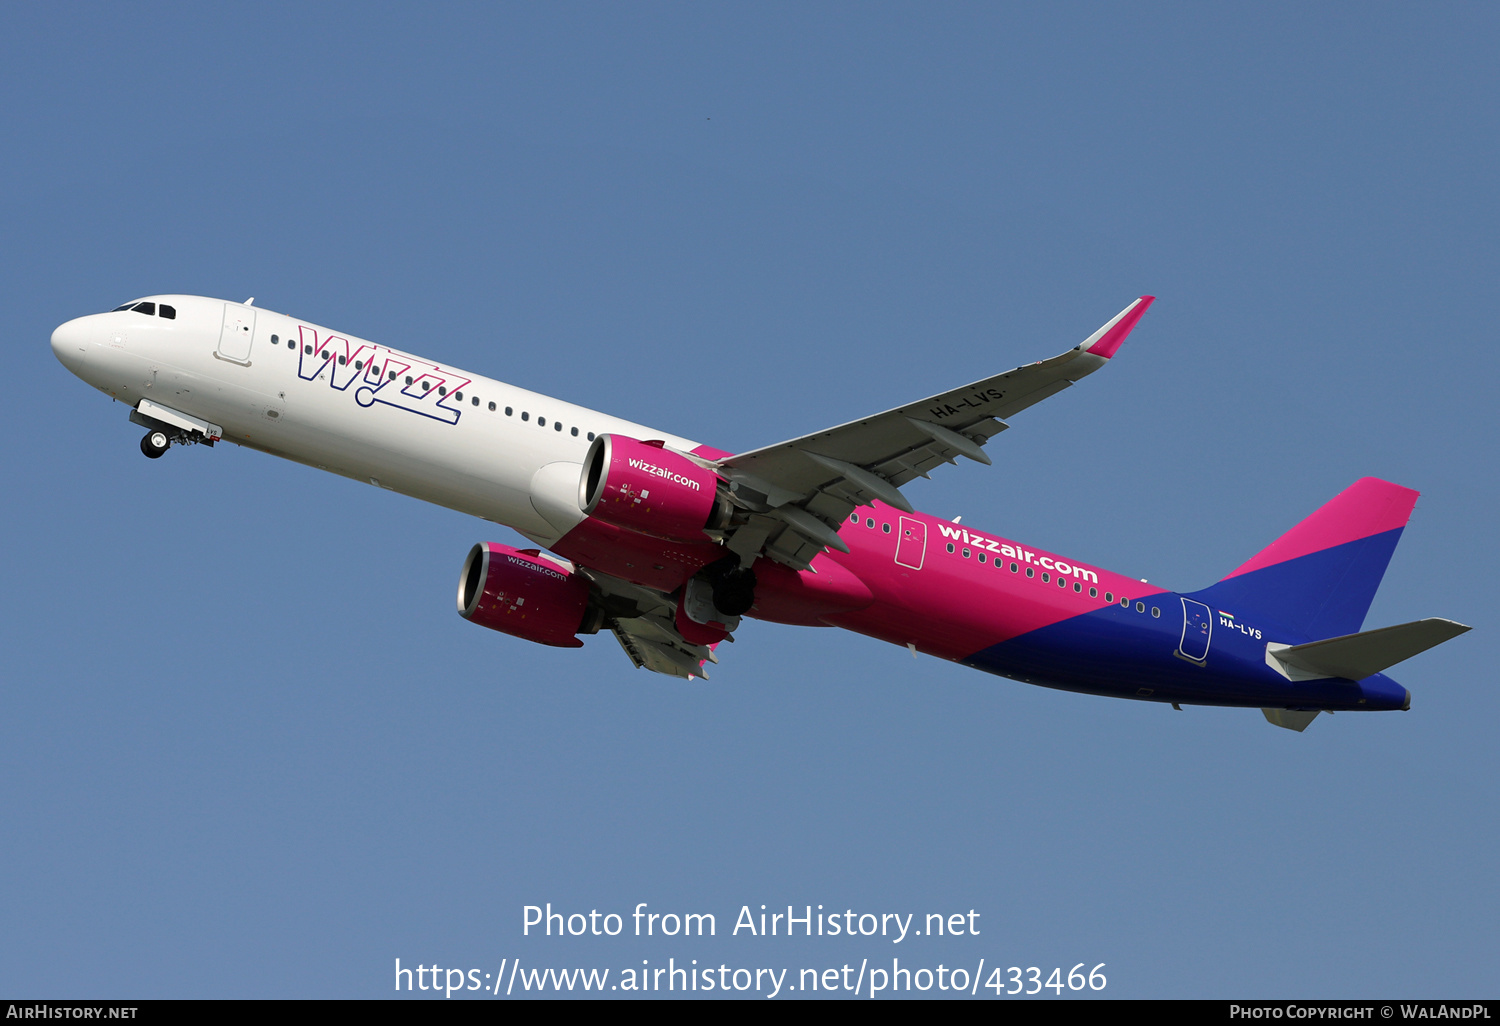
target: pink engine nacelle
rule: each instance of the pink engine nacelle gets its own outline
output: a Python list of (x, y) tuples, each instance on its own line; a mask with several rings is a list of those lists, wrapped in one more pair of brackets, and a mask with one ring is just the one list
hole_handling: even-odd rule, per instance
[(537, 550), (519, 550), (499, 543), (480, 543), (473, 547), (462, 570), (456, 602), (460, 615), (471, 622), (527, 640), (557, 647), (581, 647), (583, 643), (576, 634), (597, 632), (602, 624), (603, 612), (591, 605), (588, 579), (538, 555)]
[(606, 434), (596, 438), (586, 458), (580, 482), (579, 505), (584, 513), (617, 527), (656, 537), (684, 541), (702, 541), (706, 530), (726, 524), (732, 507), (721, 495), (721, 483), (714, 473), (658, 441), (643, 442), (626, 436)]

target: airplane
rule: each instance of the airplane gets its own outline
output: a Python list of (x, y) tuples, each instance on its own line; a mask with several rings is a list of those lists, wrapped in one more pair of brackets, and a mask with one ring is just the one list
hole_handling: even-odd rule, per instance
[(1073, 349), (906, 405), (763, 448), (734, 454), (259, 307), (190, 295), (156, 295), (65, 322), (50, 337), (54, 354), (71, 373), (130, 407), (145, 456), (158, 459), (173, 446), (229, 441), (512, 527), (536, 547), (479, 542), (467, 554), (458, 580), (457, 611), (471, 623), (541, 644), (572, 648), (607, 628), (636, 667), (688, 680), (702, 677), (746, 617), (787, 624), (839, 627), (1018, 681), (1076, 692), (1170, 704), (1259, 708), (1271, 724), (1301, 732), (1321, 712), (1408, 710), (1411, 694), (1382, 671), (1470, 629), (1449, 619), (1429, 618), (1365, 632), (1363, 620), (1419, 493), (1372, 477), (1359, 480), (1221, 580), (1197, 592), (1177, 593), (987, 531), (915, 511), (901, 487), (959, 458), (990, 465), (985, 447), (1017, 414), (1110, 363), (1155, 298), (1142, 295)]

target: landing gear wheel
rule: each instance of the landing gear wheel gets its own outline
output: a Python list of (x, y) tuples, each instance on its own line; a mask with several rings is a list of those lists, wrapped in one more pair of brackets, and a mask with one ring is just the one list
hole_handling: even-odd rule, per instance
[(144, 455), (153, 459), (159, 458), (170, 448), (171, 440), (165, 432), (158, 430), (151, 430), (141, 439), (140, 448)]
[(748, 612), (755, 602), (756, 579), (752, 570), (736, 567), (724, 573), (714, 582), (712, 595), (714, 605), (722, 614), (732, 617), (741, 616)]

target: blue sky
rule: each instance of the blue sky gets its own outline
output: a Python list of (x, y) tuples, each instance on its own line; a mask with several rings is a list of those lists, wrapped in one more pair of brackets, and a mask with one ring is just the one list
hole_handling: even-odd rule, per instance
[[(0, 993), (15, 996), (384, 996), (401, 964), (632, 967), (646, 960), (817, 969), (899, 957), (908, 965), (1106, 966), (1108, 997), (1494, 996), (1497, 905), (1495, 554), (1496, 9), (1489, 5), (219, 5), (12, 5), (1, 11), (0, 292), (11, 320), (0, 629)], [(506, 529), (230, 445), (142, 460), (128, 415), (58, 366), (46, 342), (56, 323), (158, 291), (243, 299), (733, 450), (774, 442), (1064, 351), (1141, 293), (1161, 297), (1110, 368), (1020, 417), (991, 445), (994, 467), (959, 466), (906, 489), (918, 508), (1182, 590), (1211, 583), (1358, 477), (1375, 474), (1424, 492), (1366, 625), (1446, 615), (1476, 630), (1392, 672), (1415, 696), (1411, 713), (1323, 716), (1302, 736), (1270, 727), (1256, 712), (1119, 702), (1026, 687), (841, 632), (749, 623), (707, 684), (635, 672), (608, 636), (559, 652), (474, 628), (452, 612), (453, 587), (469, 545), (518, 539)], [(980, 912), (981, 935), (889, 941), (726, 937), (742, 904), (881, 913)], [(715, 939), (523, 938), (523, 905), (713, 913)]]

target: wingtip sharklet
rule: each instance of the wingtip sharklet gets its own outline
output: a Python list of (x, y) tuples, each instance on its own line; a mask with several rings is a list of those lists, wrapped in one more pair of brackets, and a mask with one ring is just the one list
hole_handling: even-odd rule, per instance
[(1156, 297), (1147, 295), (1140, 297), (1128, 306), (1081, 344), (1080, 349), (1106, 359), (1112, 358), (1143, 315), (1154, 301)]

